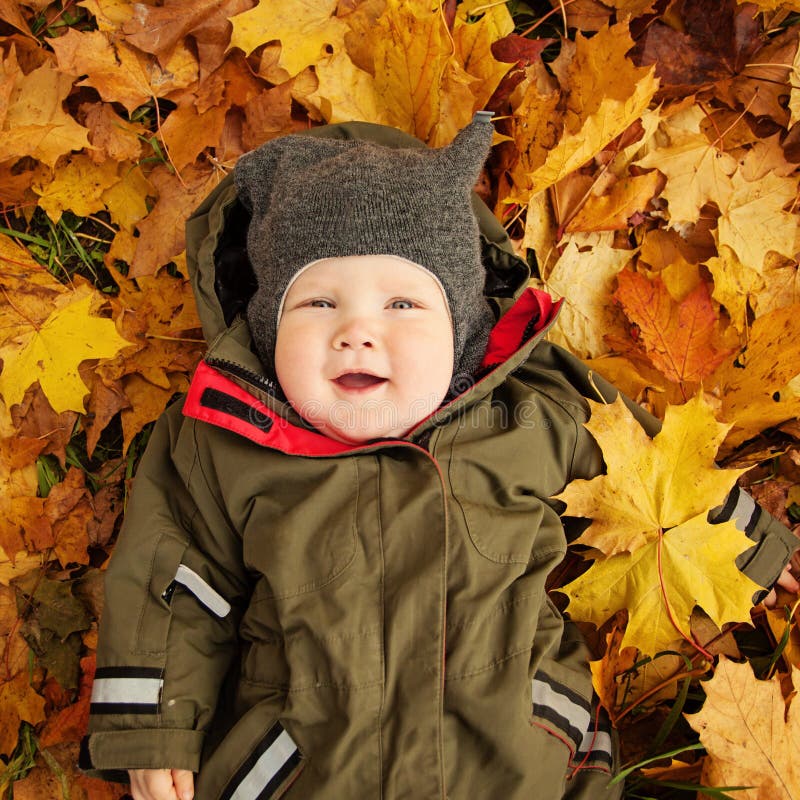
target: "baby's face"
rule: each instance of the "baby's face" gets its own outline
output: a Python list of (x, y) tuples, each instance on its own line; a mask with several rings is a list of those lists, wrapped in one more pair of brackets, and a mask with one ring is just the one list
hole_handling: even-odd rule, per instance
[(275, 357), (277, 377), (290, 404), (302, 417), (326, 435), (345, 443), (359, 443), (383, 437), (401, 437), (440, 406), (447, 392), (453, 369), (453, 332), (446, 301), (437, 281), (424, 269), (397, 257), (381, 255), (332, 258), (320, 261), (305, 269), (288, 288), (278, 326)]

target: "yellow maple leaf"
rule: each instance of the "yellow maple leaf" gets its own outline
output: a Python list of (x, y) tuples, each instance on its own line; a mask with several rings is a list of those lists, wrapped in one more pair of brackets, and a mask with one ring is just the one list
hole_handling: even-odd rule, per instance
[[(533, 193), (541, 191), (582, 166), (644, 114), (659, 85), (653, 68), (637, 68), (625, 55), (633, 45), (627, 25), (623, 23), (602, 29), (590, 39), (577, 34), (574, 57), (563, 71), (562, 87), (564, 112), (555, 113), (558, 105), (558, 92), (541, 94), (538, 86), (532, 82), (515, 111), (514, 137), (519, 153), (519, 160), (512, 173), (515, 189), (508, 198), (509, 202), (527, 203)], [(535, 131), (544, 126), (548, 132), (544, 138), (535, 135)]]
[(346, 51), (340, 50), (319, 61), (315, 66), (315, 72), (318, 79), (318, 86), (308, 99), (320, 112), (326, 121), (330, 123), (346, 122), (352, 120), (374, 122), (380, 124), (387, 124), (388, 120), (377, 92), (373, 76), (353, 63)]
[(784, 698), (779, 674), (767, 681), (756, 679), (749, 663), (740, 664), (721, 658), (713, 677), (702, 684), (706, 697), (701, 711), (685, 716), (692, 728), (699, 733), (701, 742), (709, 753), (703, 765), (702, 784), (709, 786), (744, 786), (736, 795), (743, 800), (792, 800), (800, 795), (800, 763), (797, 758), (800, 747), (800, 701), (796, 698), (800, 685), (800, 670), (793, 667), (791, 677), (794, 692), (788, 701)]
[(700, 126), (705, 117), (702, 110), (695, 105), (669, 119), (660, 126), (660, 132), (669, 144), (651, 147), (646, 155), (635, 162), (639, 167), (656, 168), (668, 178), (661, 195), (669, 204), (670, 224), (674, 227), (680, 223), (695, 222), (699, 219), (701, 207), (711, 200), (721, 208), (727, 206), (733, 192), (731, 177), (737, 166), (736, 160), (729, 154), (718, 150), (701, 131)]
[(20, 69), (13, 46), (7, 58), (0, 60), (0, 78), (10, 75), (13, 88), (9, 88), (6, 114), (0, 139), (0, 162), (29, 155), (52, 167), (61, 155), (89, 146), (88, 130), (80, 125), (63, 109), (62, 104), (72, 88), (73, 78), (59, 72), (48, 62), (26, 74)]
[(720, 628), (728, 621), (749, 621), (753, 595), (760, 587), (735, 567), (735, 559), (753, 544), (732, 522), (709, 524), (705, 512), (667, 531), (634, 552), (618, 554), (597, 562), (579, 578), (559, 589), (569, 596), (568, 612), (573, 619), (591, 622), (599, 626), (621, 609), (628, 608), (628, 624), (619, 648), (634, 647), (651, 656), (668, 648), (677, 638), (688, 638), (691, 614), (694, 606), (700, 606)]
[(470, 87), (477, 81), (469, 75), (453, 56), (453, 45), (438, 3), (434, 5), (420, 0), (387, 0), (386, 8), (375, 25), (374, 73), (376, 90), (389, 124), (407, 131), (433, 146), (441, 146), (452, 140), (456, 133), (468, 123), (475, 109), (475, 97)]
[(565, 299), (555, 324), (548, 335), (551, 340), (566, 347), (581, 358), (600, 356), (609, 350), (603, 339), (604, 334), (619, 327), (620, 312), (612, 298), (615, 277), (633, 257), (633, 251), (613, 248), (607, 241), (599, 241), (590, 248), (581, 249), (571, 238), (545, 281), (545, 287), (549, 293)]
[(476, 107), (483, 108), (491, 97), (502, 79), (509, 71), (511, 64), (499, 61), (494, 57), (491, 47), (497, 41), (513, 32), (514, 28), (514, 20), (505, 4), (488, 4), (483, 0), (466, 0), (457, 6), (453, 32), (455, 54), (459, 62), (469, 74), (479, 81), (472, 86)]
[(557, 498), (567, 503), (566, 514), (591, 518), (593, 522), (576, 542), (597, 549), (608, 555), (634, 550), (658, 541), (663, 532), (703, 515), (722, 502), (744, 469), (717, 469), (713, 460), (730, 426), (716, 422), (712, 409), (699, 394), (682, 406), (668, 406), (661, 432), (651, 440), (619, 397), (613, 404), (603, 405), (590, 401), (592, 415), (586, 426), (601, 448), (608, 472), (589, 480), (573, 480)]
[(752, 325), (747, 346), (739, 355), (727, 359), (705, 382), (705, 387), (722, 401), (721, 418), (734, 424), (725, 442), (725, 448), (733, 448), (765, 429), (800, 415), (800, 398), (783, 390), (797, 373), (797, 366), (800, 361), (800, 339), (798, 324), (800, 317), (800, 304), (794, 304), (773, 311), (757, 318)]
[(53, 180), (45, 184), (34, 184), (32, 188), (40, 197), (38, 204), (54, 222), (58, 222), (64, 210), (69, 210), (79, 216), (87, 216), (105, 207), (101, 195), (120, 180), (117, 170), (119, 164), (111, 160), (96, 165), (87, 154), (80, 153), (74, 155), (56, 171)]
[(718, 224), (719, 244), (730, 246), (744, 263), (758, 270), (762, 268), (765, 257), (770, 250), (785, 256), (793, 255), (798, 223), (797, 216), (783, 211), (785, 205), (795, 199), (798, 182), (796, 178), (785, 178), (769, 173), (754, 181), (747, 181), (738, 169), (732, 176), (732, 191), (726, 203), (720, 205), (721, 214)]
[(248, 55), (261, 45), (274, 40), (280, 40), (281, 48), (278, 65), (287, 71), (290, 77), (295, 76), (305, 68), (316, 63), (325, 53), (326, 46), (331, 46), (335, 53), (344, 47), (344, 35), (347, 29), (345, 23), (333, 14), (337, 5), (337, 0), (322, 0), (311, 4), (303, 0), (261, 0), (254, 8), (229, 18), (233, 25), (230, 46), (239, 48)]
[(705, 263), (714, 278), (713, 298), (725, 307), (734, 326), (741, 334), (747, 330), (748, 314), (748, 306), (752, 309), (755, 305), (754, 297), (765, 289), (765, 281), (759, 270), (751, 268), (742, 263), (732, 248), (727, 245), (719, 245), (719, 255), (708, 259)]
[(19, 402), (30, 385), (37, 381), (57, 414), (67, 410), (84, 411), (83, 396), (89, 392), (77, 370), (83, 360), (110, 358), (130, 343), (118, 335), (113, 321), (90, 315), (90, 307), (98, 294), (88, 287), (80, 287), (74, 291), (59, 297), (55, 308), (40, 326), (31, 328), (0, 345), (0, 356), (5, 364), (0, 375), (0, 392), (8, 407)]

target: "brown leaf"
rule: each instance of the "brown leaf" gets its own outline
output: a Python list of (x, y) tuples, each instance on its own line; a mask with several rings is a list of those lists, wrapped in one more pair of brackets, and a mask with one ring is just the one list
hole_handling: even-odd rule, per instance
[(47, 444), (44, 440), (23, 437), (0, 439), (0, 518), (0, 546), (8, 559), (14, 559), (17, 553), (25, 549), (25, 541), (43, 542), (46, 547), (53, 538), (49, 526), (43, 516), (43, 501), (36, 497), (38, 482), (35, 460)]
[[(45, 719), (44, 710), (45, 700), (36, 693), (30, 684), (27, 671), (22, 671), (13, 678), (0, 686), (0, 754), (10, 755), (17, 743), (19, 725), (23, 719), (35, 726)], [(49, 795), (39, 795), (38, 800)]]
[(503, 62), (512, 63), (528, 66), (539, 60), (544, 49), (555, 40), (551, 39), (532, 39), (512, 33), (493, 43), (491, 47), (492, 53), (496, 59)]
[(53, 486), (45, 502), (45, 515), (52, 525), (55, 555), (64, 567), (72, 563), (89, 564), (88, 548), (89, 542), (87, 529), (90, 523), (94, 521), (94, 515), (83, 472), (75, 467), (70, 467), (63, 481)]
[[(187, 35), (199, 27), (212, 16), (220, 13), (220, 7), (226, 5), (218, 0), (168, 0), (163, 6), (141, 6), (133, 16), (123, 24), (122, 29), (127, 42), (142, 51), (156, 55), (166, 64), (165, 57), (171, 54), (178, 43)], [(225, 13), (230, 13), (226, 8)]]
[(87, 153), (94, 162), (99, 163), (106, 159), (117, 161), (137, 161), (141, 155), (142, 143), (140, 137), (144, 135), (146, 130), (143, 126), (129, 122), (118, 115), (110, 104), (98, 102), (91, 104), (83, 104), (80, 109), (84, 117), (84, 122), (89, 131), (89, 139), (94, 148)]
[(39, 743), (41, 747), (49, 748), (57, 744), (72, 742), (79, 742), (86, 733), (88, 724), (92, 682), (94, 678), (96, 660), (94, 654), (80, 659), (81, 674), (77, 698), (74, 703), (60, 710), (56, 714), (49, 717), (39, 736)]
[(18, 4), (9, 0), (0, 0), (0, 19), (4, 21), (31, 38), (35, 38), (31, 32), (28, 24), (21, 12)]
[(132, 408), (121, 411), (124, 438), (123, 445), (123, 453), (126, 452), (132, 440), (142, 429), (146, 424), (155, 420), (162, 414), (174, 394), (187, 391), (189, 384), (188, 377), (182, 373), (174, 373), (169, 376), (168, 388), (163, 389), (150, 383), (136, 374), (128, 376), (125, 381), (125, 393), (130, 400)]
[(661, 81), (661, 93), (678, 96), (728, 77), (738, 72), (761, 45), (757, 18), (744, 8), (737, 8), (733, 0), (721, 0), (711, 6), (701, 0), (682, 0), (677, 6), (681, 29), (671, 26), (667, 18), (657, 18), (648, 24), (632, 52), (638, 63), (645, 65), (655, 65), (657, 75)]
[[(787, 703), (782, 693), (778, 676), (769, 681), (757, 681), (749, 664), (737, 664), (722, 658), (712, 679), (703, 683), (706, 699), (701, 712), (687, 716), (688, 723), (697, 731), (709, 755), (704, 764), (703, 783), (708, 786), (743, 786), (739, 796), (748, 800), (789, 800), (800, 793), (800, 773), (798, 769), (796, 755), (800, 746), (800, 725), (796, 696)], [(793, 681), (796, 691), (799, 682), (797, 670), (793, 670)]]
[(185, 247), (184, 222), (205, 197), (223, 177), (210, 166), (199, 167), (191, 166), (183, 170), (180, 177), (171, 174), (167, 168), (159, 166), (148, 177), (158, 191), (158, 200), (149, 214), (138, 226), (139, 236), (136, 240), (136, 248), (129, 272), (129, 278), (153, 274), (181, 254)]
[(40, 454), (54, 454), (64, 468), (66, 461), (65, 448), (71, 438), (78, 416), (76, 412), (68, 411), (57, 414), (52, 408), (37, 384), (26, 392), (22, 402), (12, 407), (11, 414), (14, 425), (22, 436), (44, 440), (46, 445)]
[(650, 279), (639, 273), (624, 271), (618, 275), (619, 288), (614, 296), (621, 302), (628, 316), (640, 329), (643, 343), (653, 363), (669, 380), (681, 383), (698, 383), (713, 372), (731, 352), (722, 346), (719, 337), (717, 316), (712, 305), (708, 285), (702, 282), (681, 304), (672, 299), (660, 277), (656, 276)]

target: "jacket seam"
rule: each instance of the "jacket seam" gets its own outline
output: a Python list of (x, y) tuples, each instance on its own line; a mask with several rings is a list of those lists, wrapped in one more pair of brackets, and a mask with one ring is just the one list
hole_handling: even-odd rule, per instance
[(372, 455), (376, 468), (375, 481), (377, 508), (378, 539), (381, 566), (379, 590), (380, 594), (380, 622), (379, 626), (380, 644), (380, 674), (381, 696), (376, 721), (376, 730), (378, 742), (378, 777), (377, 784), (380, 792), (379, 799), (383, 797), (383, 776), (384, 772), (383, 755), (383, 728), (382, 724), (386, 699), (385, 629), (385, 557), (383, 537), (383, 525), (381, 495), (381, 463), (376, 453)]
[(518, 606), (525, 604), (532, 599), (536, 600), (537, 594), (533, 592), (519, 595), (512, 600), (502, 603), (494, 608), (491, 612), (486, 615), (479, 618), (474, 617), (455, 623), (447, 627), (451, 631), (458, 631), (463, 630), (488, 622), (496, 617), (504, 615)]
[(446, 681), (454, 681), (476, 676), (493, 670), (500, 665), (504, 663), (520, 656), (531, 652), (533, 648), (531, 643), (519, 649), (511, 652), (499, 658), (494, 660), (484, 667), (451, 675), (446, 676)]

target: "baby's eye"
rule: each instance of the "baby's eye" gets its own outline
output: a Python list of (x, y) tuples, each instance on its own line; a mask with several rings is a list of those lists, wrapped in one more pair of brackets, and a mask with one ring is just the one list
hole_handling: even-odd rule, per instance
[(332, 302), (325, 299), (317, 298), (312, 300), (307, 304), (311, 307), (320, 308), (333, 308), (334, 306)]
[(406, 299), (400, 299), (391, 301), (390, 308), (395, 309), (411, 309), (415, 307), (413, 301)]

